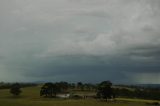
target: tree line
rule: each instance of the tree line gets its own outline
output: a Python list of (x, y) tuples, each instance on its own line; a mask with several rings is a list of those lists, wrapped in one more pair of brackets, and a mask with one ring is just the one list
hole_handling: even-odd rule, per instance
[[(8, 83), (0, 82), (0, 89), (9, 89), (15, 84), (13, 83)], [(20, 84), (20, 85), (22, 88), (27, 87), (37, 86), (39, 84), (31, 83), (17, 83)]]
[[(105, 81), (101, 82), (101, 83), (96, 86), (98, 87), (96, 87), (91, 84), (84, 84), (80, 82), (77, 83), (77, 86), (74, 86), (74, 88), (78, 88), (78, 91), (80, 88), (83, 92), (85, 90), (84, 88), (86, 85), (86, 89), (89, 90), (93, 90), (97, 92), (96, 94), (96, 98), (108, 100), (108, 99), (115, 98), (115, 93), (113, 91), (112, 86), (111, 88), (112, 84), (110, 81)], [(67, 92), (70, 86), (71, 85), (66, 82), (60, 82), (58, 83), (45, 83), (42, 87), (40, 91), (40, 96), (49, 97), (57, 97), (55, 96), (59, 93), (63, 93)], [(72, 86), (73, 88), (73, 85)]]
[[(57, 97), (57, 94), (62, 93), (68, 93), (72, 90), (73, 91), (88, 91), (95, 92), (95, 98), (99, 99), (103, 99), (107, 100), (109, 99), (113, 99), (117, 97), (133, 98), (150, 99), (154, 99), (159, 100), (160, 98), (160, 88), (152, 88), (132, 87), (132, 89), (128, 88), (118, 87), (113, 86), (113, 84), (109, 81), (104, 81), (98, 84), (90, 84), (79, 82), (77, 84), (73, 83), (61, 82), (52, 83), (50, 82), (43, 84), (43, 85), (40, 90), (40, 96), (42, 97), (53, 98)], [(12, 84), (10, 88), (10, 92), (14, 95), (18, 96), (22, 92), (21, 88), (24, 86), (18, 83), (14, 83), (16, 84)]]
[(117, 97), (133, 98), (148, 99), (159, 100), (160, 98), (160, 88), (142, 88), (144, 89), (140, 88), (136, 87), (136, 88), (132, 90), (125, 88), (119, 89), (121, 88), (115, 88), (114, 91)]

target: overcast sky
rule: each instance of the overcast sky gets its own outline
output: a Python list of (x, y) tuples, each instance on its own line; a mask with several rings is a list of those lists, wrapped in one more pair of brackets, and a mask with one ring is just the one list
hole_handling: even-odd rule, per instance
[(115, 83), (160, 83), (160, 0), (0, 0), (0, 81), (5, 81), (9, 82), (18, 81), (67, 81), (74, 82), (78, 81), (91, 82), (99, 82), (105, 80), (110, 80)]

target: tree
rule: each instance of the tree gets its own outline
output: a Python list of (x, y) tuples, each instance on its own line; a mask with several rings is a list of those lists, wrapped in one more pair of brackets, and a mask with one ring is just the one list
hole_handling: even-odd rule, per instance
[(69, 83), (69, 88), (74, 89), (76, 88), (76, 84), (75, 83), (71, 83), (70, 85)]
[(40, 92), (40, 96), (51, 97), (56, 97), (57, 93), (58, 93), (62, 90), (61, 89), (58, 83), (53, 83), (55, 84), (51, 83), (45, 83), (42, 87)]
[(84, 90), (84, 86), (82, 82), (78, 82), (77, 84), (77, 88), (83, 91)]
[(101, 82), (98, 86), (97, 91), (97, 97), (100, 98), (106, 99), (106, 102), (109, 98), (110, 99), (115, 97), (115, 94), (113, 92), (112, 87), (111, 89), (112, 83), (109, 81), (105, 81)]
[(19, 83), (16, 83), (12, 85), (10, 89), (10, 93), (11, 93), (16, 96), (21, 95), (19, 94), (23, 91), (21, 91), (21, 87)]
[(47, 97), (52, 97), (53, 92), (52, 87), (53, 89), (53, 84), (51, 83), (45, 83), (42, 87), (40, 93), (41, 96), (45, 95)]
[(60, 87), (61, 92), (66, 92), (68, 90), (69, 86), (70, 85), (66, 82), (58, 82), (60, 83), (56, 83), (58, 87)]
[(56, 98), (56, 96), (58, 95), (56, 94), (61, 92), (61, 85), (60, 87), (59, 83), (54, 83), (52, 87), (52, 91), (54, 92), (52, 92)]

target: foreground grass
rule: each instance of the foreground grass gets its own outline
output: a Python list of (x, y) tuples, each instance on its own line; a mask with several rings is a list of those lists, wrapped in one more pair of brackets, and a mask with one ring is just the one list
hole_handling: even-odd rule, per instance
[(120, 101), (135, 102), (144, 103), (149, 103), (160, 102), (160, 101), (156, 100), (149, 100), (139, 99), (135, 99), (123, 98), (118, 98), (115, 100)]
[(150, 102), (154, 102), (154, 101), (134, 99), (130, 99), (118, 98), (116, 102), (106, 102), (93, 99), (80, 100), (68, 99), (64, 99), (42, 98), (39, 95), (39, 93), (40, 87), (30, 87), (22, 89), (23, 90), (23, 94), (22, 92), (21, 96), (17, 97), (12, 96), (9, 92), (9, 90), (0, 90), (0, 106), (146, 106), (146, 103)]
[(56, 100), (54, 99), (50, 100), (52, 99), (48, 100), (33, 100), (17, 99), (16, 100), (10, 99), (2, 99), (1, 101), (0, 99), (0, 104), (3, 106), (145, 106), (145, 104), (144, 103), (128, 102), (108, 102), (110, 103), (100, 101), (92, 100)]

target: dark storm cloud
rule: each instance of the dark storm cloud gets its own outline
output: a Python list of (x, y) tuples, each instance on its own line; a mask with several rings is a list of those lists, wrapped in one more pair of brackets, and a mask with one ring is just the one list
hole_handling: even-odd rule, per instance
[(76, 81), (82, 80), (88, 82), (96, 82), (109, 79), (117, 83), (160, 83), (159, 63), (160, 51), (159, 44), (160, 46), (160, 7), (160, 0), (94, 0), (90, 1), (82, 0), (53, 0), (55, 1), (47, 0), (11, 0), (13, 1), (5, 0), (1, 0), (0, 3), (0, 58), (0, 80), (7, 81), (35, 81), (40, 80), (57, 81), (61, 80)]

